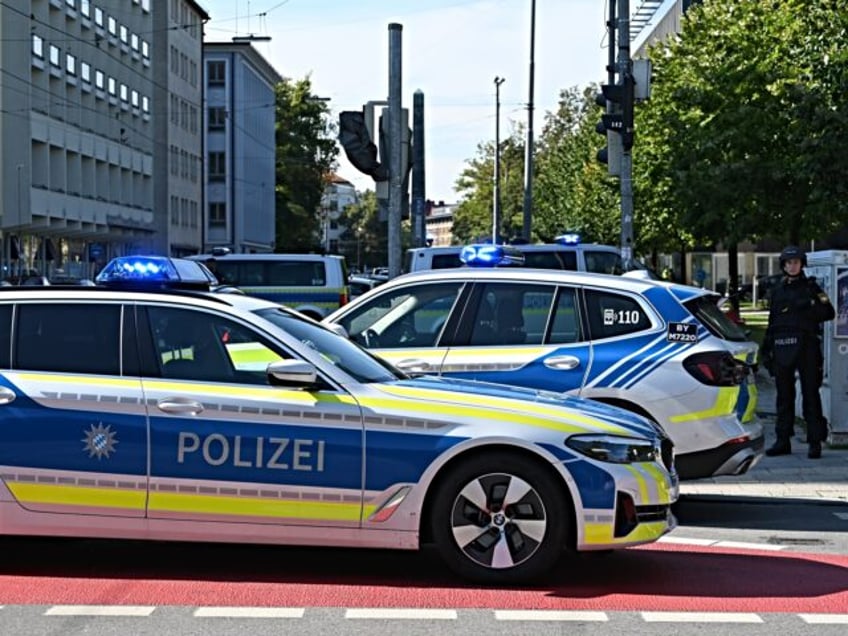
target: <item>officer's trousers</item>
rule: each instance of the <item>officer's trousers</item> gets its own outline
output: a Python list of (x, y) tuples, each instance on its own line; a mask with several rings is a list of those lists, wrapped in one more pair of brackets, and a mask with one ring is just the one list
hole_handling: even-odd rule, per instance
[(795, 364), (791, 366), (775, 366), (776, 401), (777, 418), (776, 423), (776, 434), (778, 443), (788, 442), (792, 433), (795, 416), (796, 383), (795, 378), (797, 369), (800, 380), (802, 399), (802, 410), (807, 429), (807, 442), (811, 443), (825, 441), (827, 434), (827, 424), (822, 412), (821, 396), (819, 391), (822, 381), (823, 358), (818, 341), (812, 342), (806, 341), (799, 349)]

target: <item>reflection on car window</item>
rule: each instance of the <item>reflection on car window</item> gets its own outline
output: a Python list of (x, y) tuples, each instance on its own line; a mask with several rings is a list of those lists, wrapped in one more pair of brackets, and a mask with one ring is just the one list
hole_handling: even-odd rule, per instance
[(577, 308), (576, 289), (562, 287), (559, 292), (549, 340), (549, 344), (567, 344), (584, 341), (584, 337), (579, 315)]
[(344, 317), (341, 322), (352, 339), (370, 348), (397, 348), (428, 347), (436, 344), (462, 286), (461, 282), (431, 283), (405, 287), (382, 294), (356, 311)]
[(586, 290), (586, 296), (588, 319), (592, 339), (598, 339), (625, 335), (648, 329), (652, 326), (650, 319), (642, 307), (635, 299), (624, 295), (595, 290)]
[(521, 345), (526, 344), (539, 345), (543, 343), (545, 330), (550, 313), (555, 287), (551, 285), (529, 285), (521, 283), (505, 283), (493, 282), (484, 284), (480, 301), (478, 305), (469, 342), (471, 346), (488, 345)]
[(316, 352), (322, 361), (329, 362), (361, 382), (386, 382), (406, 377), (403, 373), (393, 367), (388, 363), (372, 355), (347, 338), (342, 337), (326, 328), (282, 309), (270, 308), (260, 310), (255, 313), (273, 324)]

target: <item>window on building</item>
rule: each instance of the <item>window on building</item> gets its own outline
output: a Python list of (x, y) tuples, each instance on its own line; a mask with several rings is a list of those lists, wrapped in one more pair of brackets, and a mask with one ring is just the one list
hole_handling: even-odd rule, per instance
[(127, 85), (121, 82), (120, 87), (120, 99), (125, 102), (128, 102), (129, 98), (129, 90)]
[(215, 151), (215, 152), (208, 152), (208, 161), (209, 181), (224, 181), (226, 177), (226, 156), (224, 152)]
[(207, 70), (208, 86), (220, 86), (225, 84), (225, 62), (221, 61), (211, 61), (207, 63)]
[(75, 76), (77, 72), (76, 65), (77, 61), (75, 56), (69, 53), (66, 56), (66, 71), (68, 75)]
[(226, 226), (226, 204), (222, 202), (209, 202), (209, 224), (210, 228), (218, 228)]
[(117, 36), (117, 22), (115, 18), (110, 15), (107, 20), (107, 29), (110, 35)]
[(148, 59), (149, 59), (150, 55), (149, 48), (149, 44), (147, 41), (142, 39), (141, 44), (141, 51), (143, 58)]
[(122, 43), (127, 44), (129, 43), (129, 33), (127, 27), (124, 25), (120, 25), (120, 39)]
[(80, 67), (80, 76), (83, 81), (90, 83), (91, 79), (91, 67), (89, 63), (85, 62), (81, 62)]
[(60, 49), (54, 45), (50, 45), (49, 50), (49, 61), (51, 65), (56, 67), (60, 67)]
[(86, 18), (90, 18), (91, 14), (90, 0), (80, 0), (80, 13)]
[(131, 104), (133, 108), (139, 108), (139, 94), (137, 90), (132, 90), (131, 93)]
[(141, 105), (142, 103), (142, 112), (148, 115), (150, 111), (149, 98), (148, 96), (142, 96)]
[(117, 96), (117, 83), (114, 77), (109, 77), (107, 81), (108, 93), (113, 96)]
[(133, 33), (130, 39), (131, 43), (131, 47), (133, 51), (138, 52), (140, 48), (140, 46), (139, 41), (140, 43), (139, 37), (137, 34)]
[(210, 107), (208, 110), (208, 130), (221, 130), (225, 128), (226, 120), (226, 109), (223, 107)]
[(39, 36), (33, 33), (32, 38), (32, 53), (37, 57), (43, 59), (44, 55), (44, 40)]
[(95, 85), (97, 89), (104, 90), (105, 84), (105, 76), (102, 70), (95, 70)]
[(102, 28), (104, 25), (104, 14), (102, 9), (96, 6), (94, 10), (95, 20), (95, 24)]

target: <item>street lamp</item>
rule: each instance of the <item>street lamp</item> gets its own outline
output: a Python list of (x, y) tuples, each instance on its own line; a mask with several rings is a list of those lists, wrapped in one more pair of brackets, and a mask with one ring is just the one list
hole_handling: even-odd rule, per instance
[(492, 240), (493, 244), (497, 244), (501, 217), (500, 185), (500, 149), (499, 118), (500, 104), (499, 93), (501, 84), (505, 81), (505, 78), (497, 77), (494, 78), (495, 90), (495, 137), (494, 160), (494, 190), (493, 215)]

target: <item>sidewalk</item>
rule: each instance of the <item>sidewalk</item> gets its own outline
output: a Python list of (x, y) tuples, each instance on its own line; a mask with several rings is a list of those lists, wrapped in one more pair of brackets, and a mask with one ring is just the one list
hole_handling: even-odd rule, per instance
[[(832, 449), (825, 443), (821, 460), (807, 459), (807, 444), (796, 436), (792, 441), (792, 455), (763, 458), (745, 474), (740, 476), (727, 476), (681, 482), (680, 495), (698, 494), (815, 499), (848, 502), (848, 448)], [(765, 430), (766, 449), (775, 442), (774, 423), (775, 392), (773, 380), (761, 369), (756, 376), (759, 391), (758, 414)]]

